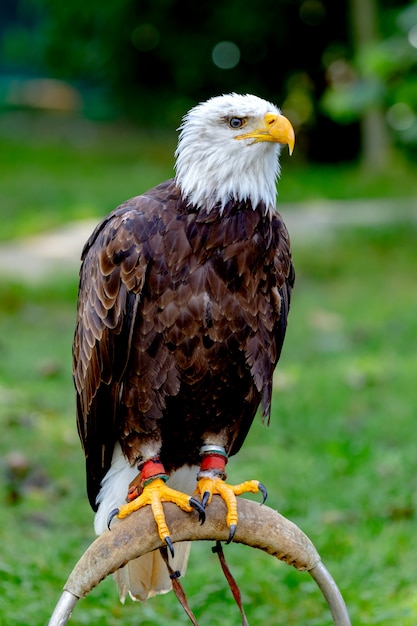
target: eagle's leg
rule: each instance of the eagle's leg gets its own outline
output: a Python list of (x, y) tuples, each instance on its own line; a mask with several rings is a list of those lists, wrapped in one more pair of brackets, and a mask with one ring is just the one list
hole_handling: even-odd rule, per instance
[(162, 504), (164, 502), (173, 502), (186, 512), (191, 512), (194, 508), (198, 512), (200, 521), (204, 522), (205, 516), (204, 508), (198, 501), (186, 494), (171, 488), (166, 485), (168, 477), (163, 466), (158, 457), (154, 457), (145, 461), (138, 466), (140, 472), (137, 478), (131, 483), (127, 497), (128, 503), (110, 512), (108, 519), (109, 528), (112, 519), (116, 516), (121, 520), (133, 512), (149, 504), (152, 509), (153, 514), (161, 540), (165, 542), (174, 557), (173, 547)]
[(262, 505), (265, 501), (267, 496), (267, 492), (264, 486), (258, 480), (252, 480), (246, 481), (237, 485), (230, 485), (225, 482), (226, 478), (225, 467), (228, 461), (228, 457), (224, 447), (211, 444), (206, 444), (200, 450), (200, 454), (202, 458), (197, 482), (196, 493), (200, 495), (202, 504), (204, 508), (210, 503), (213, 495), (218, 494), (225, 502), (227, 509), (226, 522), (229, 529), (229, 536), (228, 543), (232, 541), (237, 527), (238, 519), (236, 496), (249, 492), (254, 493), (261, 492), (263, 497)]

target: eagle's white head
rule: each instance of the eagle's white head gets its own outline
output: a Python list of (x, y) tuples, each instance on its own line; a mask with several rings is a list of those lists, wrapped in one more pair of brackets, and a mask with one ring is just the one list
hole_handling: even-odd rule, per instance
[(196, 106), (185, 115), (181, 125), (178, 146), (176, 152), (176, 180), (184, 197), (189, 204), (199, 208), (204, 207), (209, 210), (218, 203), (223, 207), (229, 200), (248, 201), (255, 207), (261, 202), (265, 204), (267, 211), (273, 211), (275, 207), (277, 179), (280, 171), (279, 160), (281, 144), (288, 144), (291, 154), (294, 146), (295, 138), (293, 127), (276, 106), (254, 95), (241, 95), (233, 93), (212, 98)]

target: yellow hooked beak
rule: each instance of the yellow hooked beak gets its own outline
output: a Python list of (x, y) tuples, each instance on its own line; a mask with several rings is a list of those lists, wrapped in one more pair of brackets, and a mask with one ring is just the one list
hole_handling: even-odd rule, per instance
[(252, 139), (256, 142), (263, 141), (272, 142), (276, 142), (288, 145), (290, 155), (292, 154), (295, 142), (295, 135), (293, 127), (287, 118), (281, 114), (273, 113), (266, 113), (261, 127), (244, 134), (236, 136), (236, 139)]

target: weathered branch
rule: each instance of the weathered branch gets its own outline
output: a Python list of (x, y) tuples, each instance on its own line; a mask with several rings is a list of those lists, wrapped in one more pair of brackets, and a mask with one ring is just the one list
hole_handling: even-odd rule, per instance
[[(305, 534), (294, 524), (272, 509), (244, 499), (238, 499), (239, 520), (234, 541), (265, 551), (301, 571), (309, 571), (321, 590), (330, 608), (335, 626), (351, 626), (344, 602), (338, 588), (322, 563), (314, 546)], [(63, 593), (51, 617), (49, 626), (64, 626), (68, 621), (72, 611), (79, 598), (87, 595), (99, 582), (131, 560), (161, 547), (162, 543), (158, 536), (150, 507), (145, 507), (131, 515), (94, 541), (82, 556), (70, 575), (65, 585)], [(203, 540), (226, 541), (229, 533), (225, 523), (226, 509), (220, 497), (216, 496), (207, 508), (207, 515), (205, 523), (201, 525), (196, 515), (184, 512), (175, 505), (168, 503), (163, 506), (173, 542)]]

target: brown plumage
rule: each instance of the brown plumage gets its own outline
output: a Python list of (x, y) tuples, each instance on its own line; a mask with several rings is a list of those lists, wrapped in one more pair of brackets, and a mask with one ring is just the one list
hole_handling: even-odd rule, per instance
[(269, 418), (273, 372), (283, 343), (294, 275), (287, 231), (278, 213), (270, 219), (261, 204), (255, 210), (248, 204), (228, 203), (220, 219), (218, 209), (208, 213), (188, 210), (173, 179), (121, 205), (98, 226), (84, 248), (80, 284), (77, 325), (74, 343), (74, 375), (77, 392), (78, 425), (86, 456), (89, 498), (94, 509), (101, 481), (110, 466), (115, 441), (119, 439), (130, 462), (136, 459), (142, 437), (153, 437), (156, 429), (162, 432), (161, 459), (168, 472), (185, 464), (198, 464), (203, 433), (227, 427), (229, 431), (228, 454), (233, 455), (240, 449), (259, 405), (265, 417)]
[[(88, 497), (96, 515), (96, 532), (103, 532), (108, 511), (122, 505), (139, 463), (157, 458), (168, 478), (185, 490), (184, 479), (175, 478), (177, 470), (194, 466), (191, 485), (208, 475), (220, 480), (223, 472), (197, 470), (206, 444), (231, 456), (240, 450), (259, 406), (266, 421), (270, 416), (273, 372), (280, 355), (284, 339), (294, 274), (287, 230), (272, 204), (278, 167), (279, 141), (293, 145), (293, 129), (274, 106), (252, 96), (228, 96), (215, 98), (191, 111), (185, 119), (177, 153), (177, 176), (122, 204), (99, 224), (84, 247), (80, 277), (77, 321), (73, 349), (73, 367), (77, 398), (78, 429), (86, 457)], [(127, 567), (119, 577), (123, 598), (127, 591), (141, 599), (170, 588), (170, 579), (162, 581), (150, 563), (138, 567), (146, 581), (135, 586), (135, 573)], [(229, 191), (231, 159), (237, 171), (236, 191)], [(195, 127), (197, 122), (212, 131), (207, 144)], [(238, 121), (248, 134), (236, 130)], [(252, 171), (253, 185), (247, 182)]]

